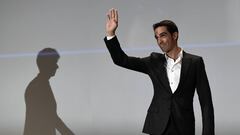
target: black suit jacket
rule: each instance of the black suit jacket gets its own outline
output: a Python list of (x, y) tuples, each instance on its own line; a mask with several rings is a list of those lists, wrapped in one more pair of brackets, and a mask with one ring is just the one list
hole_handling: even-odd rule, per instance
[(203, 128), (202, 135), (214, 135), (214, 113), (211, 95), (210, 88), (205, 69), (203, 60), (201, 57), (184, 52), (183, 51), (182, 68), (181, 66), (180, 81), (177, 89), (173, 94), (169, 85), (169, 84), (165, 66), (166, 62), (165, 55), (158, 53), (153, 53), (149, 56), (144, 58), (139, 58), (127, 56), (121, 48), (116, 36), (110, 40), (104, 39), (104, 40), (114, 62), (116, 64), (122, 67), (147, 74), (148, 74), (152, 81), (154, 89), (154, 95), (147, 114), (143, 130), (144, 133), (153, 134), (162, 134), (166, 126), (171, 114), (181, 135), (195, 135), (195, 122), (193, 106), (193, 99), (196, 88), (198, 95), (199, 99), (202, 113), (202, 118)]

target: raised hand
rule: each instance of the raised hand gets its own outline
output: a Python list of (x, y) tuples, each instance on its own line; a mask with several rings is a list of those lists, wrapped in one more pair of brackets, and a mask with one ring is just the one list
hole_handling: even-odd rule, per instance
[(107, 14), (106, 28), (106, 32), (107, 36), (114, 36), (115, 34), (115, 32), (118, 26), (118, 11), (115, 9), (110, 9)]

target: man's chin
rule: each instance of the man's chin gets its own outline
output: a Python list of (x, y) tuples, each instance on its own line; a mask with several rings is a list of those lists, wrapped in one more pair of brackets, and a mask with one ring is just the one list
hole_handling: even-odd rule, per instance
[(161, 49), (163, 53), (166, 53), (167, 51), (163, 49)]
[(166, 53), (166, 49), (165, 49), (162, 47), (159, 48), (163, 51), (162, 52)]

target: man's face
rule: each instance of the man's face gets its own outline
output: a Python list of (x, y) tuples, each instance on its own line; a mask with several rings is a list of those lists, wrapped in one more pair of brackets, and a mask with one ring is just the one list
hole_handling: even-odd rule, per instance
[(49, 58), (49, 59), (45, 61), (45, 65), (43, 69), (42, 69), (47, 75), (51, 76), (55, 76), (56, 72), (56, 71), (58, 68), (58, 63), (57, 65), (58, 59), (54, 58)]
[(55, 76), (56, 71), (58, 68), (59, 67), (57, 63), (58, 61), (59, 60), (54, 60), (50, 63), (49, 68), (49, 72), (51, 76)]
[(168, 31), (166, 27), (164, 26), (159, 26), (161, 27), (157, 27), (154, 31), (155, 37), (159, 46), (163, 52), (167, 53), (171, 51), (175, 46), (176, 48), (177, 42), (177, 38), (178, 34), (177, 36), (178, 33), (176, 32), (172, 34), (169, 32)]

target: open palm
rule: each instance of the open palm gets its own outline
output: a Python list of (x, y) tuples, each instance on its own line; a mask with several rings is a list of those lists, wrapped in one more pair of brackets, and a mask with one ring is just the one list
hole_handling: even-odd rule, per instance
[(108, 36), (114, 36), (115, 34), (115, 32), (118, 26), (118, 13), (116, 9), (113, 9), (109, 10), (109, 11), (107, 15), (106, 29), (107, 35)]

